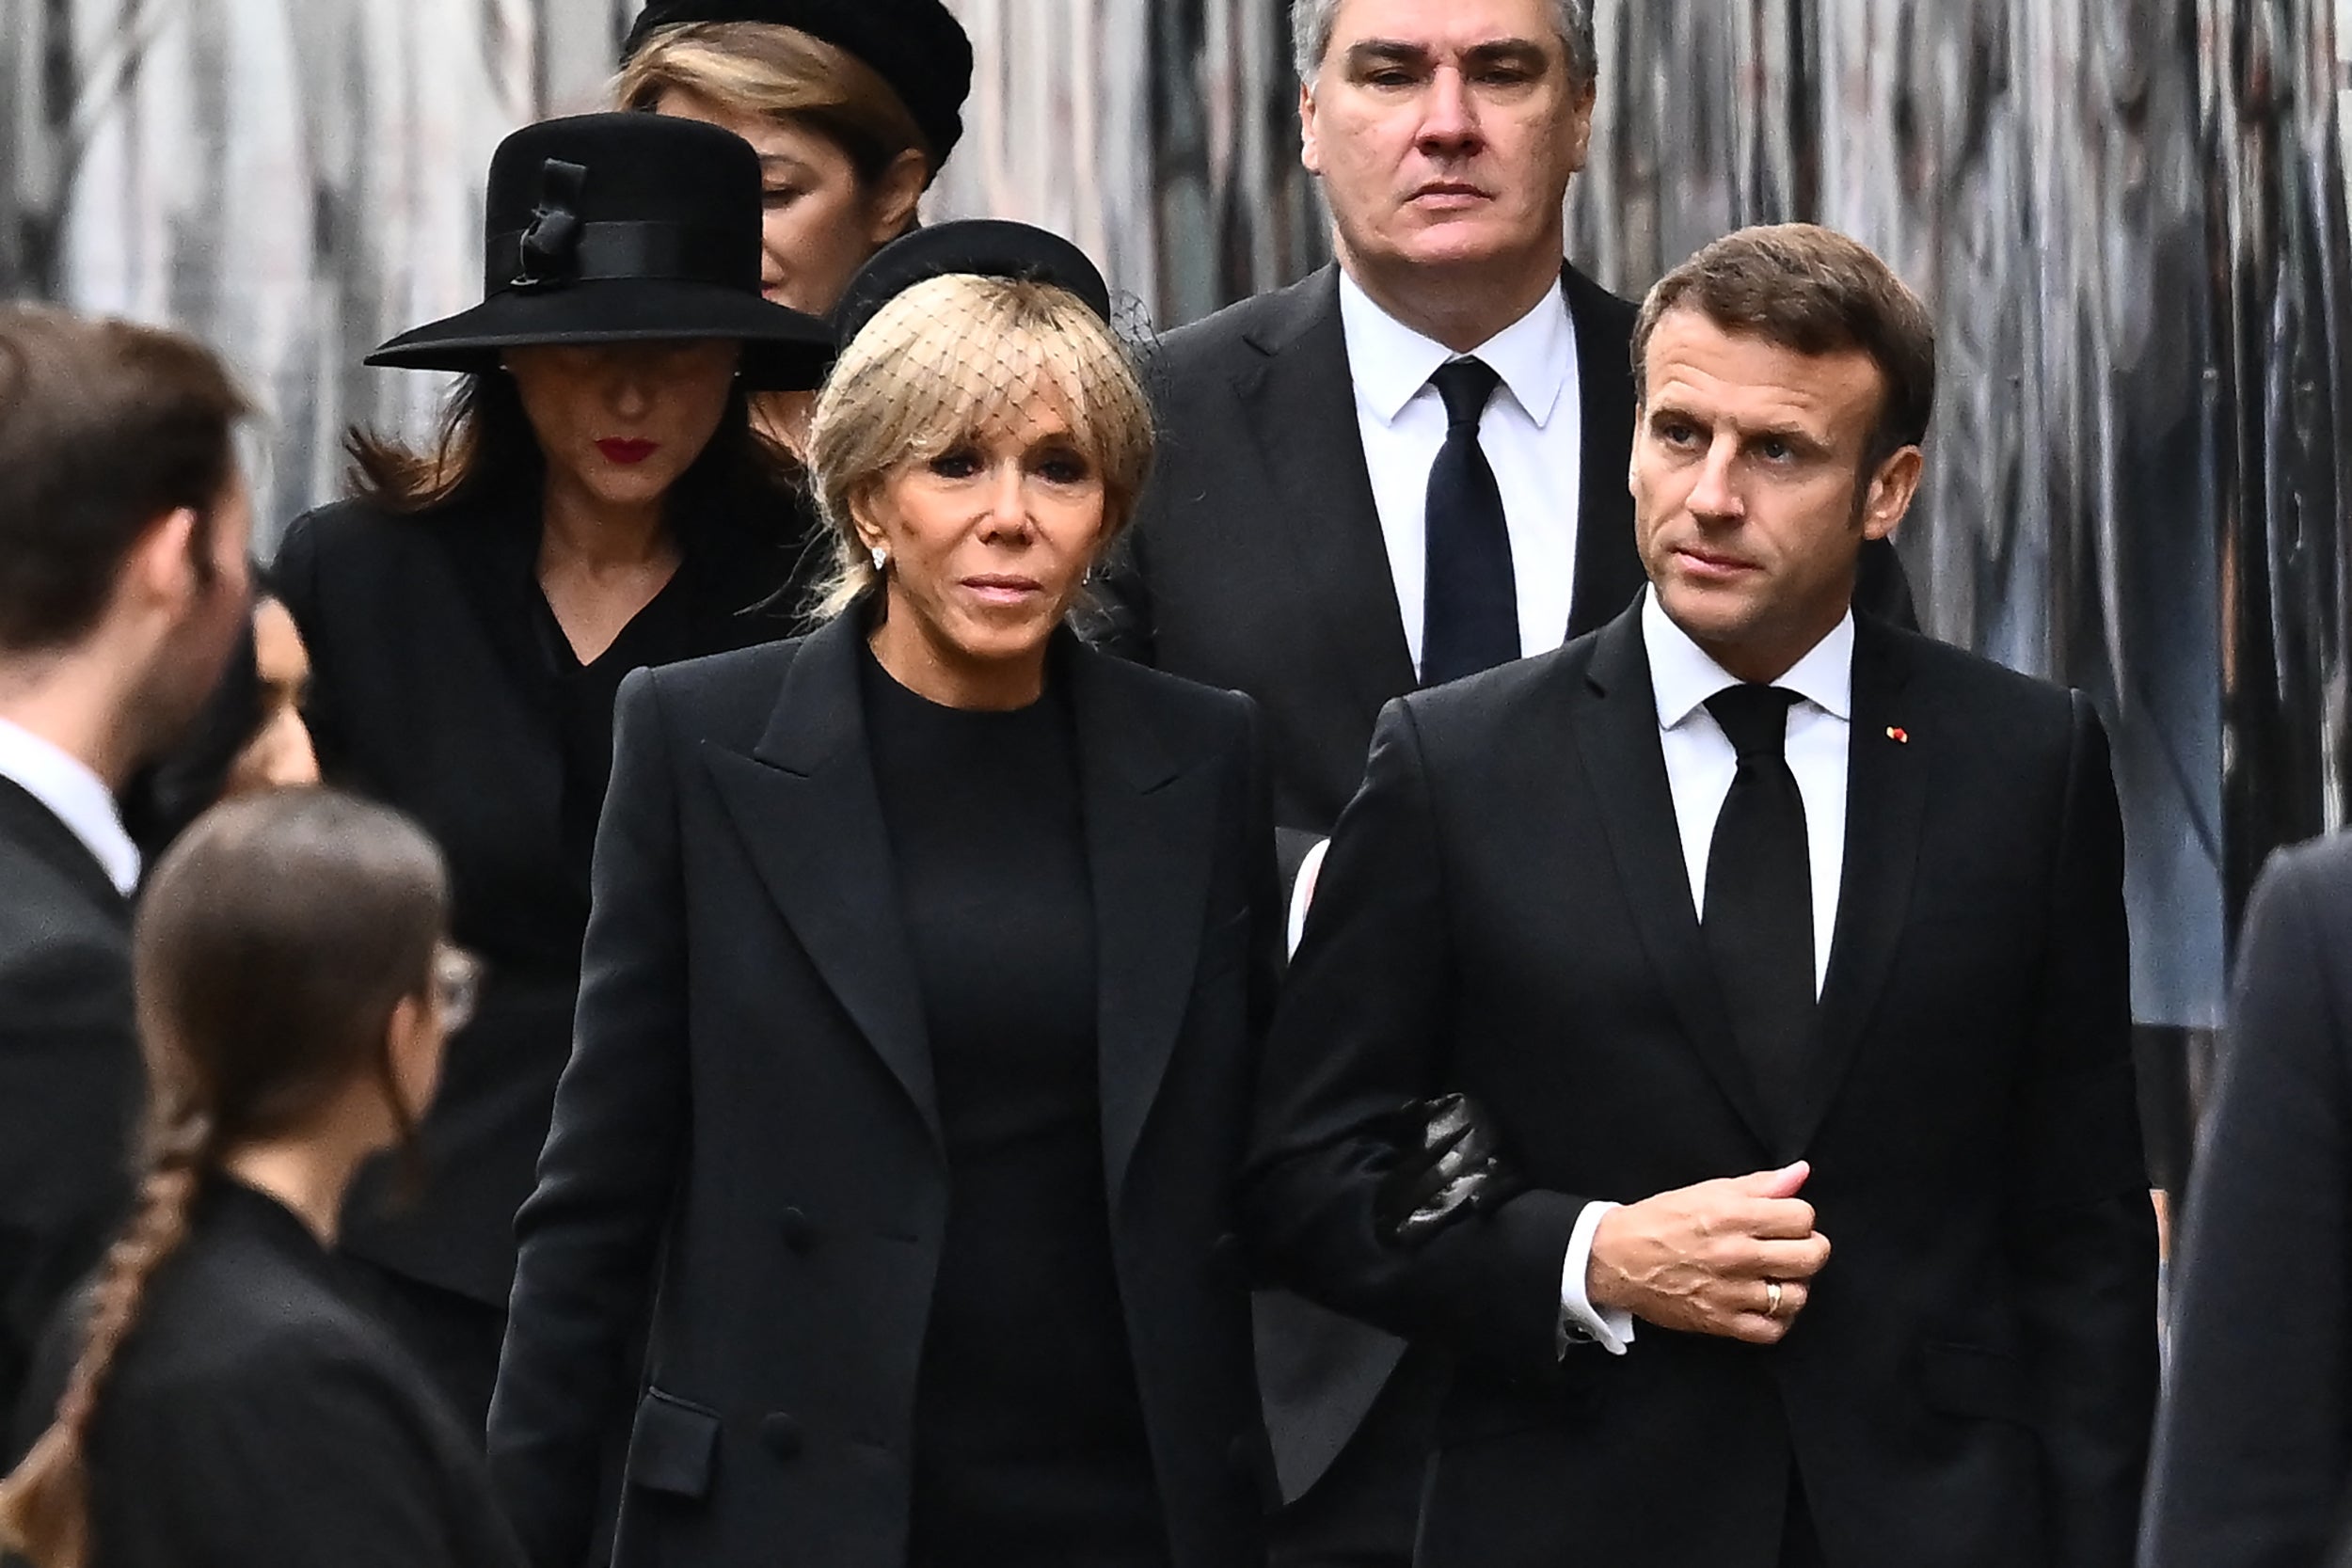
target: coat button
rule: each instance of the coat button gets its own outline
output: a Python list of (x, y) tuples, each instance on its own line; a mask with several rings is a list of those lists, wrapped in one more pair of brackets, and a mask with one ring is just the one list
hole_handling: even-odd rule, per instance
[(810, 1249), (814, 1239), (814, 1229), (804, 1212), (797, 1207), (787, 1207), (779, 1217), (779, 1228), (785, 1243), (793, 1253), (805, 1253)]
[(758, 1430), (761, 1442), (777, 1460), (788, 1461), (798, 1457), (803, 1449), (804, 1442), (803, 1428), (796, 1419), (783, 1413), (771, 1413), (762, 1418)]

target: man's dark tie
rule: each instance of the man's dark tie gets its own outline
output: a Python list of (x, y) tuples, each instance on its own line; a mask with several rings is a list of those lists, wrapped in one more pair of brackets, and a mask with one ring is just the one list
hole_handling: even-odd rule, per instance
[(1815, 1041), (1816, 1002), (1812, 889), (1804, 804), (1784, 753), (1788, 715), (1798, 695), (1776, 687), (1744, 684), (1718, 692), (1706, 705), (1738, 752), (1738, 770), (1714, 829), (1706, 879), (1703, 929), (1737, 1039), (1777, 1137), (1794, 1136)]
[(1426, 496), (1426, 562), (1422, 664), (1422, 684), (1430, 686), (1469, 675), (1520, 657), (1518, 607), (1510, 545), (1499, 486), (1478, 441), (1479, 421), (1500, 380), (1496, 372), (1476, 358), (1459, 358), (1443, 365), (1432, 377), (1448, 412), (1448, 432), (1431, 471)]

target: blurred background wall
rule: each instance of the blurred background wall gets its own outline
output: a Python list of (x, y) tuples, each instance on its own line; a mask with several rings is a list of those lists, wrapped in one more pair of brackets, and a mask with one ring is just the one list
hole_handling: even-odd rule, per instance
[[(2343, 824), (2346, 809), (2344, 461), (2348, 253), (2343, 115), (2346, 0), (1597, 0), (1603, 73), (1592, 164), (1571, 196), (1571, 254), (1629, 294), (1711, 236), (1745, 222), (1805, 216), (1846, 229), (1886, 253), (1937, 311), (1946, 371), (1925, 498), (1901, 542), (1932, 631), (2092, 692), (2112, 728), (2128, 817), (2139, 1016), (2188, 1043), (2220, 1020), (2227, 935), (2254, 870), (2274, 845)], [(415, 429), (439, 393), (430, 378), (358, 368), (374, 341), (477, 298), (479, 181), (496, 139), (526, 118), (595, 106), (634, 0), (0, 0), (0, 291), (188, 325), (228, 349), (271, 412), (259, 473), (268, 527), (334, 490), (340, 430), (355, 420)], [(934, 213), (1020, 215), (1079, 239), (1165, 328), (1321, 264), (1328, 250), (1314, 192), (1296, 164), (1295, 88), (1278, 0), (956, 0), (981, 58), (968, 136), (931, 198)]]

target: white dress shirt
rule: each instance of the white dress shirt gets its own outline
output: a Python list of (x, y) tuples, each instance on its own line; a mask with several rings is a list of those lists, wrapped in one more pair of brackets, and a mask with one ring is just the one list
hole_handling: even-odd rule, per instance
[[(1574, 323), (1557, 285), (1523, 317), (1471, 352), (1502, 380), (1480, 423), (1479, 443), (1496, 478), (1510, 543), (1523, 657), (1550, 651), (1564, 642), (1571, 610), (1581, 472), (1581, 409)], [(1429, 378), (1456, 355), (1385, 313), (1343, 269), (1340, 281), (1341, 315), (1362, 446), (1408, 647), (1417, 671), (1422, 657), (1426, 557), (1426, 510), (1429, 477), (1449, 428), (1444, 404)]]
[[(1803, 699), (1789, 708), (1784, 752), (1804, 803), (1811, 879), (1816, 997), (1825, 981), (1842, 878), (1849, 766), (1854, 623), (1851, 613), (1774, 684)], [(1708, 863), (1715, 825), (1737, 772), (1737, 751), (1704, 704), (1718, 692), (1739, 684), (1665, 614), (1653, 592), (1645, 591), (1640, 617), (1656, 703), (1661, 745), (1694, 911), (1703, 921)], [(1629, 1313), (1596, 1310), (1585, 1292), (1594, 1231), (1612, 1204), (1597, 1202), (1587, 1205), (1572, 1233), (1563, 1275), (1563, 1301), (1568, 1331), (1622, 1354), (1634, 1335)]]
[(5, 719), (0, 719), (0, 775), (14, 783), (53, 813), (85, 846), (118, 890), (127, 897), (135, 890), (140, 870), (140, 854), (122, 825), (115, 799), (103, 781), (83, 762), (46, 739)]

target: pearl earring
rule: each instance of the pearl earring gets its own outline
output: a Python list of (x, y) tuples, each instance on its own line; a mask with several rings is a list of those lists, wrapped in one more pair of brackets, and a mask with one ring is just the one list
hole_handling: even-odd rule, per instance
[(878, 546), (872, 547), (870, 553), (872, 564), (875, 571), (882, 572), (887, 567), (888, 552), (885, 547)]

